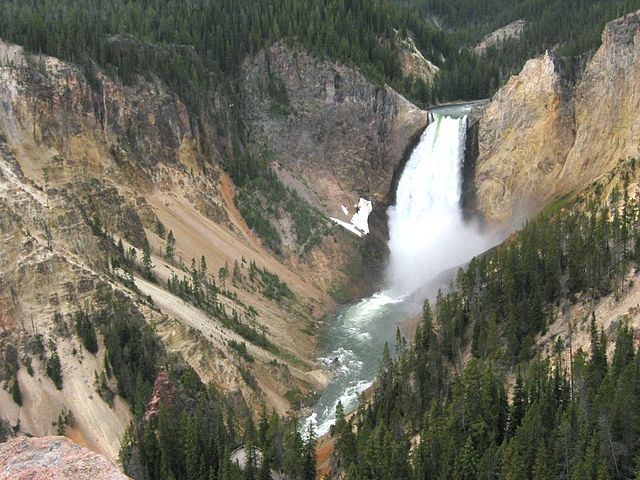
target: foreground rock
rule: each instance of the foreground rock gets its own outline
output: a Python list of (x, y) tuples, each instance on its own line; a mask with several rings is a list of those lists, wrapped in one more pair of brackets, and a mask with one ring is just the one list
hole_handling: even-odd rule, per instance
[(104, 456), (95, 453), (74, 443), (66, 437), (46, 437), (38, 438), (18, 437), (0, 445), (0, 480), (125, 480), (129, 478), (120, 472), (115, 465)]

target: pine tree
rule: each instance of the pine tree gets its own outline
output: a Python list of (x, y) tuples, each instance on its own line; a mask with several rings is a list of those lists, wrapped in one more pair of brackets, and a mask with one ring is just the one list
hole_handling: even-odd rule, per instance
[(304, 459), (302, 480), (316, 480), (316, 437), (314, 427), (312, 423), (309, 423), (306, 434), (303, 450), (303, 455)]
[(22, 394), (17, 376), (14, 376), (13, 383), (11, 390), (12, 396), (13, 401), (19, 406), (23, 406), (23, 399)]
[(95, 355), (98, 351), (98, 344), (95, 329), (88, 315), (84, 311), (80, 311), (75, 314), (75, 321), (76, 331), (81, 340), (83, 345), (90, 353)]
[(472, 440), (471, 436), (468, 436), (460, 452), (459, 474), (459, 478), (463, 480), (472, 480), (476, 478), (476, 467), (478, 460)]
[(183, 429), (181, 434), (182, 448), (182, 456), (184, 457), (185, 473), (185, 480), (199, 480), (203, 478), (205, 470), (202, 460), (202, 451), (203, 449), (201, 441), (202, 434), (200, 420), (197, 416), (185, 414), (181, 419), (181, 424)]
[(161, 480), (160, 463), (160, 452), (156, 435), (152, 423), (145, 425), (140, 444), (141, 457), (145, 480)]
[(594, 393), (599, 388), (607, 373), (606, 342), (606, 338), (602, 329), (599, 334), (596, 326), (595, 313), (592, 313), (590, 328), (591, 346), (591, 356), (587, 365), (587, 385)]
[(553, 468), (551, 466), (550, 459), (545, 445), (543, 441), (537, 451), (535, 462), (533, 469), (533, 480), (553, 480), (554, 478)]
[(175, 254), (175, 238), (173, 233), (171, 229), (167, 236), (165, 251), (165, 258), (170, 261), (173, 261)]
[(512, 437), (515, 433), (526, 413), (527, 401), (526, 392), (523, 383), (523, 379), (519, 370), (516, 379), (516, 383), (514, 388), (513, 399), (510, 409), (507, 436)]
[(145, 276), (149, 279), (155, 278), (153, 272), (154, 266), (151, 259), (151, 254), (148, 246), (146, 244), (143, 250), (143, 256), (142, 260), (143, 268)]
[(165, 479), (170, 479), (177, 480), (183, 477), (180, 470), (179, 461), (179, 456), (180, 448), (178, 442), (178, 438), (175, 426), (168, 410), (162, 405), (159, 412), (158, 429), (157, 433), (158, 439), (158, 448), (160, 453), (159, 460), (161, 476)]
[(61, 390), (63, 386), (62, 370), (60, 361), (57, 350), (54, 348), (49, 358), (46, 363), (46, 372), (49, 377), (53, 382), (58, 390)]

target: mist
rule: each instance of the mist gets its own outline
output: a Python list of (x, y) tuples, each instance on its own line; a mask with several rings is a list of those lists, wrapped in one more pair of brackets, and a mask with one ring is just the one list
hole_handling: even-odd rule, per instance
[(396, 295), (408, 295), (425, 286), (442, 272), (463, 264), (495, 243), (495, 239), (482, 233), (475, 222), (464, 222), (460, 206), (462, 187), (462, 171), (466, 134), (467, 117), (456, 118), (435, 114), (432, 123), (428, 126), (406, 164), (397, 187), (396, 204), (388, 208), (390, 258), (387, 273), (388, 288)]

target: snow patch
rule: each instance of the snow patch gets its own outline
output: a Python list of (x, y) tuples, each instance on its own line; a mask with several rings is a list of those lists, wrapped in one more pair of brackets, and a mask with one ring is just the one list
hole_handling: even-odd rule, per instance
[[(352, 217), (350, 222), (345, 221), (331, 216), (330, 219), (356, 235), (360, 237), (369, 233), (368, 218), (373, 209), (371, 201), (360, 197), (358, 204), (354, 206), (356, 208), (356, 212)], [(343, 205), (341, 205), (342, 210), (345, 215), (348, 215), (348, 209)]]

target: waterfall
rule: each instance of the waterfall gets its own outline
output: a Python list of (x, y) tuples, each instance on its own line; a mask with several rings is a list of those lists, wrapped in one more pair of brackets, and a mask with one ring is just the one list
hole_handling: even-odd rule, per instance
[[(334, 421), (336, 405), (341, 402), (346, 412), (357, 406), (359, 394), (369, 386), (375, 378), (385, 342), (392, 346), (397, 326), (418, 312), (425, 295), (410, 295), (425, 286), (442, 272), (458, 266), (484, 250), (490, 243), (479, 234), (473, 225), (465, 222), (460, 209), (462, 186), (462, 173), (466, 131), (466, 117), (457, 118), (430, 112), (430, 123), (408, 161), (397, 185), (395, 205), (388, 209), (390, 261), (388, 268), (389, 288), (341, 309), (330, 317), (318, 337), (318, 344), (324, 356), (320, 359), (325, 368), (334, 372), (335, 377), (323, 392), (307, 422), (316, 425), (318, 434), (326, 433)], [(470, 109), (468, 105), (447, 108), (447, 112), (454, 116)]]
[(454, 118), (431, 112), (429, 124), (405, 166), (396, 190), (396, 204), (388, 208), (390, 260), (387, 273), (391, 289), (398, 294), (408, 294), (423, 286), (443, 271), (458, 266), (482, 250), (486, 243), (474, 227), (464, 222), (460, 208), (467, 117)]

